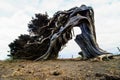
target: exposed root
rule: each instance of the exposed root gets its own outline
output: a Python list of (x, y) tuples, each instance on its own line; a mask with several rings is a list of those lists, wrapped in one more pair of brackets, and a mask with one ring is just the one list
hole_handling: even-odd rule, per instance
[(102, 54), (104, 55), (97, 56), (97, 57), (92, 60), (96, 61), (110, 61), (108, 60), (113, 59), (113, 54)]

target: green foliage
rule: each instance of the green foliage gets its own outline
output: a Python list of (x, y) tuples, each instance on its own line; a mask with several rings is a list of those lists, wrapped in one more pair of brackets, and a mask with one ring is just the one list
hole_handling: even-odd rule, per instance
[[(42, 55), (42, 52), (43, 54), (45, 50), (46, 51), (45, 49), (48, 49), (45, 47), (49, 47), (45, 44), (48, 43), (48, 40), (44, 41), (43, 44), (44, 45), (34, 44), (26, 44), (29, 43), (34, 43), (37, 39), (38, 41), (38, 37), (39, 35), (40, 37), (40, 33), (45, 32), (45, 30), (39, 31), (39, 28), (43, 27), (48, 24), (49, 21), (48, 16), (47, 14), (35, 14), (35, 18), (32, 18), (32, 19), (28, 25), (28, 31), (34, 33), (34, 34), (38, 34), (38, 36), (33, 36), (32, 38), (30, 35), (24, 34), (23, 36), (23, 34), (18, 37), (18, 39), (16, 39), (8, 45), (10, 49), (10, 55), (7, 55), (11, 58), (9, 59), (35, 59)], [(44, 48), (41, 47), (45, 46), (44, 47)]]
[(9, 44), (10, 52), (12, 54), (8, 55), (13, 58), (13, 59), (18, 57), (17, 51), (18, 52), (24, 49), (24, 45), (26, 44), (29, 39), (30, 41), (30, 36), (25, 34), (23, 35), (21, 35), (17, 38), (19, 39), (16, 39), (12, 42)]

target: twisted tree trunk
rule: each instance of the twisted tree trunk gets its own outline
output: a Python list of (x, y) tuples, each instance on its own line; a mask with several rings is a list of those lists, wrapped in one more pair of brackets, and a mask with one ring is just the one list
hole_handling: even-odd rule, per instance
[[(38, 17), (30, 21), (32, 22), (28, 25), (29, 28), (30, 36), (27, 40), (27, 41), (22, 40), (22, 38), (21, 38), (13, 43), (10, 44), (11, 50), (11, 56), (16, 57), (14, 58), (25, 59), (40, 60), (53, 59), (57, 59), (58, 55), (59, 52), (70, 39), (72, 39), (72, 31), (73, 27), (77, 27), (76, 26), (80, 28), (82, 32), (81, 34), (77, 35), (75, 40), (81, 48), (82, 52), (80, 52), (83, 57), (83, 59), (88, 59), (93, 58), (99, 56), (105, 56), (108, 58), (110, 55), (107, 54), (111, 54), (99, 48), (98, 44), (97, 43), (95, 30), (94, 21), (94, 12), (92, 8), (85, 5), (80, 6), (82, 7), (75, 7), (65, 11), (59, 11), (50, 19), (47, 18), (47, 15), (39, 14), (35, 16)], [(31, 36), (32, 33), (35, 36)], [(24, 44), (20, 44), (24, 42)]]

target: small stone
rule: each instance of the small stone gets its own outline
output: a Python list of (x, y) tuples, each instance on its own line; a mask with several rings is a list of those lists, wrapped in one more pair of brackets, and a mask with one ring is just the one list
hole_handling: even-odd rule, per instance
[(60, 65), (58, 65), (54, 68), (60, 68)]
[(60, 72), (56, 70), (49, 73), (52, 75), (57, 76), (61, 74), (61, 72)]
[(86, 74), (86, 77), (90, 77), (90, 74)]

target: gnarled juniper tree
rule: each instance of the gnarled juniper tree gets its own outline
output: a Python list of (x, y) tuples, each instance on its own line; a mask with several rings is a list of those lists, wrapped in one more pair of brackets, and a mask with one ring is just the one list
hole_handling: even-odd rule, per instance
[(98, 44), (97, 43), (95, 30), (94, 21), (94, 12), (92, 8), (85, 5), (80, 6), (82, 7), (75, 7), (68, 10), (63, 11), (59, 11), (54, 14), (52, 18), (48, 18), (48, 15), (46, 14), (35, 14), (35, 16), (28, 25), (28, 30), (30, 34), (28, 35), (22, 35), (17, 39), (9, 45), (9, 46), (11, 50), (10, 52), (11, 52), (10, 56), (12, 56), (15, 60), (15, 58), (20, 59), (29, 59), (33, 60), (50, 59), (56, 59), (58, 56), (59, 51), (60, 51), (69, 40), (72, 39), (72, 31), (73, 27), (78, 27), (81, 29), (82, 33), (77, 35), (75, 40), (81, 48), (82, 52), (80, 52), (84, 59), (88, 59), (96, 57), (102, 55), (107, 54), (111, 54), (99, 48)]

